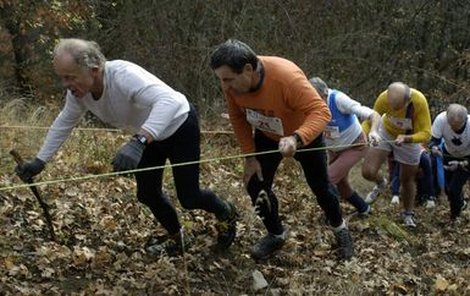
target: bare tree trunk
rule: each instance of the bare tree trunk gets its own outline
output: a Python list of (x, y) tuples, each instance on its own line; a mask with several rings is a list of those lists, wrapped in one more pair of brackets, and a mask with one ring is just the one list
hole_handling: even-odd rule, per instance
[(5, 5), (0, 11), (0, 16), (2, 21), (4, 25), (11, 37), (11, 41), (12, 45), (15, 62), (14, 68), (15, 70), (15, 76), (16, 86), (21, 93), (29, 93), (29, 84), (25, 70), (25, 66), (28, 61), (28, 49), (29, 47), (27, 37), (22, 31), (22, 27), (21, 23), (18, 19), (13, 6), (9, 5)]

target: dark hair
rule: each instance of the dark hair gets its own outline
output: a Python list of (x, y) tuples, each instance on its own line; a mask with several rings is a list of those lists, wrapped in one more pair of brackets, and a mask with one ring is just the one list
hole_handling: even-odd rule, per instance
[(212, 69), (216, 69), (222, 66), (226, 65), (230, 67), (234, 72), (239, 73), (243, 72), (243, 67), (247, 64), (253, 65), (253, 70), (256, 70), (258, 62), (258, 58), (255, 52), (246, 44), (238, 40), (234, 39), (230, 39), (225, 42), (216, 48), (211, 55), (210, 65)]

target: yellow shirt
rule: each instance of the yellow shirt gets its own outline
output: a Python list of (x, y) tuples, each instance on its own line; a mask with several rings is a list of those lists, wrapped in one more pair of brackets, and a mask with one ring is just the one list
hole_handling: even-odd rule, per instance
[[(387, 90), (382, 92), (378, 97), (374, 105), (374, 110), (378, 112), (382, 117), (384, 129), (392, 136), (395, 137), (401, 134), (406, 134), (407, 130), (411, 130), (412, 142), (415, 143), (426, 143), (431, 137), (431, 118), (427, 101), (424, 95), (419, 91), (415, 89), (411, 89), (411, 101), (407, 104), (413, 104), (413, 111), (410, 119), (406, 117), (408, 105), (399, 110), (392, 110), (388, 103), (387, 96)], [(370, 128), (370, 121), (365, 121), (363, 125), (364, 130), (368, 132)]]

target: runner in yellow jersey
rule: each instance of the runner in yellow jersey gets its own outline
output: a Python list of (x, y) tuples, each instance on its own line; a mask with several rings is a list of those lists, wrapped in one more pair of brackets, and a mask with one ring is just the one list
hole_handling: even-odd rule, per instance
[[(400, 166), (400, 182), (402, 186), (400, 197), (403, 203), (404, 224), (409, 227), (417, 227), (413, 218), (414, 214), (415, 178), (418, 168), (420, 156), (420, 143), (427, 143), (431, 136), (431, 119), (427, 100), (421, 92), (401, 82), (395, 82), (379, 95), (374, 105), (374, 110), (383, 116), (383, 123), (379, 131), (379, 136), (383, 139), (378, 145), (374, 146), (367, 152), (362, 170), (363, 177), (368, 180), (376, 182), (376, 185), (366, 198), (366, 202), (373, 203), (386, 187), (387, 181), (382, 175), (379, 170), (389, 154), (393, 152), (394, 159)], [(367, 121), (363, 128), (369, 129)]]

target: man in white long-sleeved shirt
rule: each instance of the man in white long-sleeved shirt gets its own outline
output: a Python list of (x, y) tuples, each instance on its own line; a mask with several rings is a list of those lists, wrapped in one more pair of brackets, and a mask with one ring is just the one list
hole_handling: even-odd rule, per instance
[(380, 139), (377, 133), (381, 120), (380, 115), (369, 107), (365, 106), (354, 100), (344, 93), (335, 89), (330, 89), (324, 81), (318, 77), (312, 77), (310, 81), (322, 98), (328, 104), (332, 117), (325, 130), (325, 143), (328, 149), (328, 174), (331, 182), (335, 184), (342, 199), (346, 200), (356, 208), (358, 214), (363, 215), (370, 213), (370, 207), (356, 191), (351, 186), (348, 179), (349, 173), (353, 166), (363, 158), (367, 150), (367, 138), (362, 129), (359, 119), (364, 120), (371, 119), (371, 130), (369, 134), (369, 140), (377, 143)]
[[(62, 80), (66, 89), (65, 106), (54, 121), (36, 158), (16, 168), (18, 175), (23, 179), (30, 179), (42, 171), (88, 110), (104, 122), (133, 134), (128, 143), (122, 146), (113, 160), (114, 171), (124, 171), (139, 168), (163, 166), (167, 158), (173, 164), (198, 161), (200, 157), (200, 131), (196, 112), (184, 95), (174, 90), (155, 76), (139, 66), (130, 62), (119, 60), (107, 61), (95, 42), (78, 39), (62, 39), (55, 48), (53, 62), (55, 71)], [(187, 209), (201, 209), (215, 214), (218, 220), (218, 246), (225, 248), (231, 245), (236, 235), (236, 211), (232, 204), (217, 197), (213, 192), (199, 189), (199, 164), (192, 164), (174, 167), (173, 173), (177, 196), (182, 206)], [(174, 207), (162, 191), (162, 179), (163, 169), (135, 172), (138, 200), (150, 208), (155, 217), (168, 232), (168, 239), (160, 243), (152, 242), (147, 246), (149, 251), (165, 251), (169, 253), (178, 253), (182, 246), (182, 239), (181, 227)]]
[[(432, 154), (443, 157), (445, 184), (445, 191), (449, 199), (451, 220), (454, 221), (458, 219), (462, 211), (466, 209), (467, 203), (464, 198), (463, 189), (464, 186), (470, 178), (470, 116), (466, 107), (459, 104), (450, 104), (446, 110), (437, 115), (432, 125), (432, 137), (429, 145)], [(444, 139), (443, 145), (440, 144), (442, 139)]]

